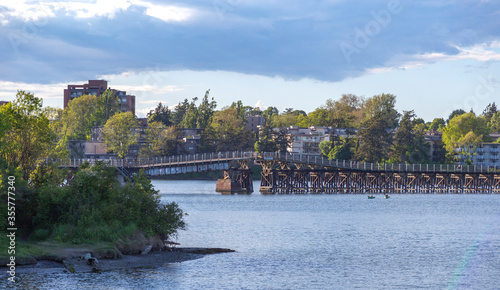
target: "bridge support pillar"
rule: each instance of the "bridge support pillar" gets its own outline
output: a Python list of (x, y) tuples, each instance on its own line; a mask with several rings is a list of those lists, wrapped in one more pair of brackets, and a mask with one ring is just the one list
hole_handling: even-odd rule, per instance
[(216, 192), (223, 194), (250, 194), (253, 192), (253, 188), (252, 175), (251, 170), (247, 169), (243, 169), (239, 170), (224, 170), (224, 178), (218, 180), (216, 184)]

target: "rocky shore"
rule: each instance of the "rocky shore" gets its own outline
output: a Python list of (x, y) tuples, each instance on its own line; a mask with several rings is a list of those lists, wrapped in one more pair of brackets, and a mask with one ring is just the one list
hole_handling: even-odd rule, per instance
[(55, 273), (59, 272), (74, 273), (105, 271), (134, 268), (147, 267), (160, 267), (165, 264), (182, 262), (190, 260), (198, 259), (208, 254), (212, 254), (232, 252), (235, 250), (219, 248), (174, 248), (170, 249), (141, 254), (129, 255), (122, 254), (114, 257), (106, 257), (93, 254), (92, 256), (98, 259), (98, 264), (95, 266), (89, 265), (88, 261), (84, 258), (87, 253), (84, 249), (67, 251), (67, 255), (64, 257), (47, 256), (39, 259), (33, 264), (18, 266), (16, 268), (16, 273)]

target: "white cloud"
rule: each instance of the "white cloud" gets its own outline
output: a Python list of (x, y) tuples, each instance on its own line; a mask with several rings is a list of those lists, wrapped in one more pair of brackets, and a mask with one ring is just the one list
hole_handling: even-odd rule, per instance
[(432, 63), (447, 61), (473, 60), (483, 62), (500, 60), (500, 53), (490, 49), (500, 47), (500, 41), (495, 41), (489, 44), (483, 43), (469, 48), (465, 48), (454, 46), (460, 53), (452, 55), (443, 53), (430, 53), (414, 55), (406, 58), (405, 60), (397, 59), (392, 60), (387, 66), (367, 69), (365, 72), (371, 74), (383, 73), (389, 71), (410, 69), (425, 66)]
[[(194, 9), (171, 5), (158, 5), (150, 2), (139, 0), (101, 0), (87, 1), (43, 2), (35, 3), (25, 0), (19, 1), (6, 1), (0, 5), (7, 8), (6, 14), (15, 18), (20, 18), (27, 22), (30, 21), (39, 21), (43, 19), (55, 17), (55, 11), (61, 11), (68, 15), (73, 15), (77, 18), (82, 19), (88, 19), (96, 17), (101, 17), (114, 18), (117, 12), (127, 10), (130, 6), (134, 5), (145, 8), (145, 14), (152, 17), (168, 22), (172, 21), (177, 22), (188, 20), (195, 13)], [(8, 24), (8, 20), (2, 15), (0, 15), (0, 24), (4, 25)]]

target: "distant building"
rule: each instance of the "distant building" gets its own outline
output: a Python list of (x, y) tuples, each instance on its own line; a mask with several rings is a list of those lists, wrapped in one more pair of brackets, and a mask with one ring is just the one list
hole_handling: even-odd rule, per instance
[(485, 166), (496, 167), (494, 166), (500, 167), (500, 144), (496, 143), (482, 143), (476, 150), (476, 151), (472, 158), (472, 163), (477, 166)]
[(79, 85), (68, 85), (67, 89), (64, 89), (64, 110), (68, 105), (69, 101), (74, 99), (83, 95), (93, 95), (98, 96), (105, 92), (108, 89), (114, 92), (115, 96), (119, 98), (120, 106), (120, 110), (123, 112), (131, 112), (135, 115), (135, 95), (127, 95), (125, 91), (122, 91), (108, 88), (108, 82), (104, 80), (89, 80), (87, 84)]
[(245, 126), (247, 130), (251, 131), (256, 135), (258, 135), (259, 131), (259, 127), (263, 127), (266, 123), (266, 118), (265, 118), (261, 116), (246, 116), (245, 118), (247, 122), (246, 122)]
[(429, 151), (429, 156), (431, 161), (434, 162), (443, 162), (445, 157), (446, 151), (445, 153), (445, 148), (443, 147), (442, 136), (443, 133), (438, 131), (433, 130), (431, 131), (426, 131), (424, 137), (426, 141), (430, 144)]
[(105, 143), (101, 142), (71, 140), (68, 145), (69, 153), (69, 157), (72, 158), (95, 159), (106, 159), (117, 154), (107, 154), (107, 147)]
[(332, 129), (327, 127), (316, 127), (312, 126), (308, 128), (300, 128), (297, 126), (290, 126), (288, 129), (288, 137), (291, 142), (291, 144), (288, 149), (288, 152), (292, 154), (303, 154), (314, 155), (318, 156), (321, 155), (321, 151), (319, 147), (320, 143), (325, 140), (329, 140), (329, 134)]

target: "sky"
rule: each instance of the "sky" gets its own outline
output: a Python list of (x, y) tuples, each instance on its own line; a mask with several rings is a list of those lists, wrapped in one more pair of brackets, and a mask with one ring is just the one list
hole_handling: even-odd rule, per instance
[(249, 106), (301, 109), (308, 113), (325, 104), (327, 99), (337, 100), (344, 94), (354, 94), (367, 98), (384, 93), (397, 95), (396, 110), (412, 110), (427, 122), (435, 118), (446, 118), (456, 108), (481, 113), (490, 102), (500, 103), (500, 0), (369, 0), (364, 1), (342, 0), (217, 0), (169, 1), (147, 0), (16, 1), (0, 0), (0, 100), (14, 100), (17, 90), (29, 91), (44, 99), (44, 106), (63, 107), (63, 90), (69, 84), (82, 84), (91, 79), (106, 79), (111, 88), (124, 90), (136, 96), (136, 113), (141, 118), (160, 102), (171, 107), (186, 99), (201, 98), (209, 88), (220, 109), (238, 100)]

